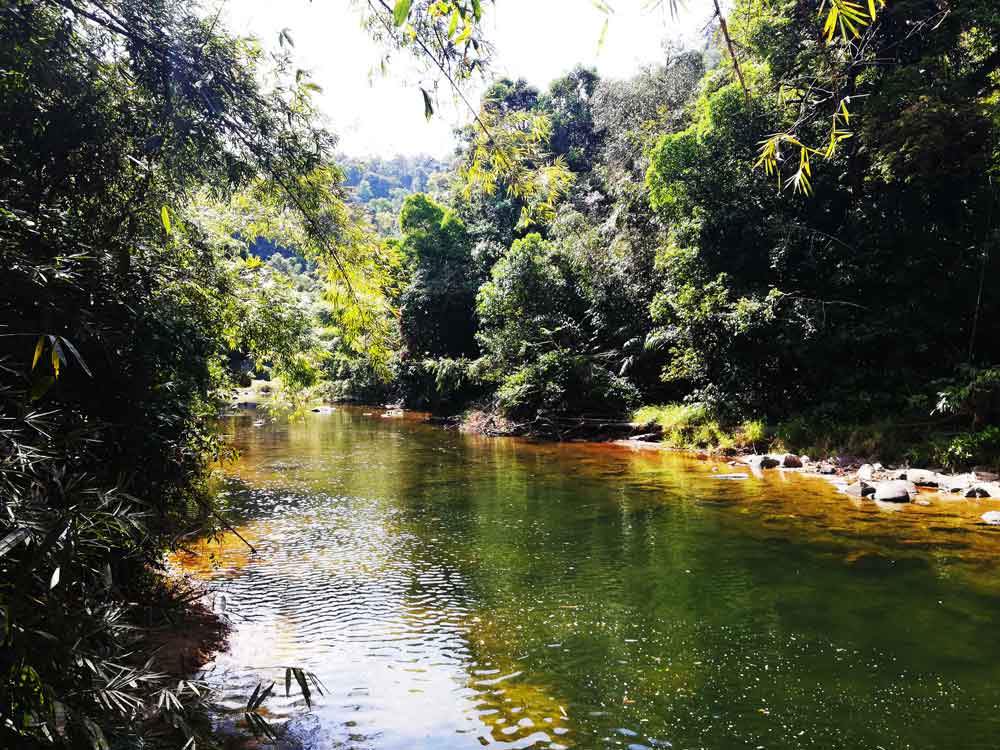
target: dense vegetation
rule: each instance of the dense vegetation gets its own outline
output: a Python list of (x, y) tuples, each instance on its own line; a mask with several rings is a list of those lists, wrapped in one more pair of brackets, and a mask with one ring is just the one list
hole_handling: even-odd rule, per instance
[[(992, 1), (897, 0), (860, 21), (846, 3), (848, 26), (822, 28), (813, 3), (739, 0), (707, 52), (676, 50), (628, 81), (602, 80), (592, 69), (576, 68), (541, 91), (522, 81), (496, 80), (486, 92), (448, 170), (427, 159), (337, 164), (334, 137), (317, 124), (313, 82), (290, 62), (288, 34), (274, 57), (178, 0), (96, 2), (4, 0), (0, 4), (0, 492), (0, 727), (4, 746), (136, 747), (188, 741), (197, 686), (161, 675), (147, 657), (150, 617), (176, 598), (158, 576), (163, 552), (225, 523), (206, 490), (207, 468), (227, 452), (211, 427), (236, 383), (266, 376), (295, 408), (314, 398), (394, 399), (452, 414), (473, 405), (506, 418), (517, 430), (544, 430), (560, 417), (646, 417), (661, 421), (672, 441), (692, 445), (742, 444), (903, 453), (957, 466), (1000, 458), (1000, 303), (996, 290), (1000, 11)], [(385, 47), (412, 50), (456, 92), (490, 61), (480, 2), (370, 3), (362, 14)], [(250, 699), (251, 715), (268, 694), (263, 688)], [(424, 108), (433, 115), (434, 93), (424, 89)]]
[[(153, 629), (184, 613), (184, 593), (169, 590), (158, 575), (163, 551), (219, 527), (221, 519), (206, 490), (207, 466), (226, 452), (211, 426), (243, 362), (294, 385), (310, 385), (322, 351), (312, 319), (302, 315), (300, 294), (283, 273), (253, 256), (248, 247), (260, 237), (294, 248), (324, 275), (339, 264), (350, 270), (330, 284), (332, 310), (353, 310), (336, 291), (351, 282), (354, 300), (363, 299), (373, 246), (344, 201), (340, 172), (332, 160), (334, 138), (316, 126), (308, 77), (291, 69), (287, 56), (271, 61), (254, 40), (233, 38), (179, 2), (40, 3), (15, 1), (0, 4), (0, 434), (0, 746), (21, 748), (54, 744), (87, 747), (183, 746), (195, 733), (190, 706), (202, 697), (198, 686), (161, 673), (159, 657), (150, 655)], [(366, 343), (351, 336), (360, 326), (339, 326), (341, 346), (366, 347), (378, 326), (366, 327)], [(262, 86), (265, 71), (276, 85)]]
[[(669, 412), (695, 414), (706, 428), (686, 430), (684, 444), (740, 443), (744, 424), (766, 424), (770, 439), (798, 449), (879, 452), (957, 465), (1000, 457), (999, 320), (995, 290), (997, 243), (998, 12), (993, 3), (896, 2), (848, 27), (823, 28), (810, 5), (742, 0), (731, 11), (726, 29), (738, 48), (738, 76), (723, 38), (707, 53), (679, 51), (628, 81), (600, 80), (594, 71), (578, 68), (540, 92), (523, 81), (497, 80), (482, 98), (478, 121), (463, 132), (458, 159), (432, 223), (403, 220), (395, 247), (403, 248), (397, 392), (410, 405), (457, 411), (474, 399), (531, 430), (556, 416), (621, 416), (640, 403), (685, 403), (698, 408)], [(525, 158), (512, 165), (483, 146), (502, 142)], [(403, 208), (426, 213), (433, 200), (415, 195)]]

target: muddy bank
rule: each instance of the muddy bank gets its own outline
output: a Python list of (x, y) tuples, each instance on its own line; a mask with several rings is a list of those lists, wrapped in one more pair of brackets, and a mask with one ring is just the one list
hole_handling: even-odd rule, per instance
[(583, 417), (564, 417), (540, 418), (525, 422), (518, 422), (485, 410), (472, 410), (459, 417), (432, 417), (427, 420), (431, 423), (455, 426), (464, 432), (492, 437), (520, 437), (559, 441), (592, 441), (597, 442), (629, 439), (656, 438), (663, 432), (658, 426), (614, 419)]
[(154, 655), (154, 665), (158, 671), (178, 679), (187, 679), (194, 675), (220, 651), (226, 648), (231, 627), (227, 619), (211, 609), (206, 592), (194, 589), (182, 583), (175, 583), (175, 605), (168, 610), (169, 614), (158, 626), (147, 631), (143, 651)]

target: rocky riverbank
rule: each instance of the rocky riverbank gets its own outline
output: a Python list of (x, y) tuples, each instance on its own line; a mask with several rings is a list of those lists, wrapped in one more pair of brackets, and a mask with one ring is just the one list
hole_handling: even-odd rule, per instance
[[(932, 505), (934, 499), (945, 501), (968, 499), (1000, 499), (1000, 474), (988, 467), (976, 467), (969, 472), (951, 473), (935, 469), (903, 466), (884, 466), (880, 463), (870, 463), (847, 457), (836, 457), (820, 460), (788, 453), (739, 455), (728, 460), (729, 473), (719, 472), (720, 476), (730, 480), (764, 476), (767, 471), (790, 471), (822, 477), (834, 483), (841, 492), (855, 499), (879, 503)], [(616, 442), (641, 449), (670, 449), (660, 443), (647, 440), (641, 436)], [(983, 513), (980, 520), (990, 525), (1000, 525), (1000, 505), (997, 510)], [(704, 459), (719, 458), (707, 453), (699, 453)]]

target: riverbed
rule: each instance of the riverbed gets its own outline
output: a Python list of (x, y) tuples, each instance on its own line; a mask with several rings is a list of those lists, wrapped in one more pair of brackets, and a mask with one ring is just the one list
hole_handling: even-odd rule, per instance
[[(535, 443), (470, 435), (422, 424), (420, 415), (383, 416), (381, 410), (344, 407), (297, 422), (254, 425), (254, 417), (233, 417), (223, 424), (242, 457), (224, 469), (220, 498), (255, 554), (232, 533), (172, 559), (177, 568), (210, 584), (215, 603), (234, 623), (229, 646), (210, 663), (204, 677), (220, 690), (220, 722), (235, 721), (258, 680), (279, 680), (266, 715), (303, 747), (381, 750), (504, 748), (798, 748), (983, 750), (1000, 746), (1000, 581), (1000, 530), (974, 522), (983, 509), (1000, 509), (1000, 502), (978, 501), (887, 509), (842, 495), (823, 480), (775, 470), (761, 478), (725, 479), (733, 469), (672, 452), (639, 451), (616, 445)], [(298, 666), (314, 672), (326, 688), (309, 709), (297, 691), (284, 695), (283, 667)]]

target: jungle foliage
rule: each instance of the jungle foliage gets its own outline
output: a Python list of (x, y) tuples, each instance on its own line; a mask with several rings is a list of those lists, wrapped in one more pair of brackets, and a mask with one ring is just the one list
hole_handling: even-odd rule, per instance
[(371, 283), (380, 290), (378, 247), (344, 201), (341, 172), (332, 162), (334, 138), (317, 125), (310, 97), (316, 86), (283, 55), (272, 59), (255, 40), (230, 36), (182, 1), (40, 2), (9, 0), (0, 7), (0, 456), (0, 746), (24, 748), (38, 746), (119, 747), (191, 746), (199, 730), (192, 708), (206, 697), (198, 684), (161, 671), (149, 644), (150, 630), (185, 609), (160, 576), (163, 552), (225, 524), (207, 491), (208, 467), (228, 453), (212, 426), (240, 364), (303, 385), (315, 379), (324, 356), (311, 318), (303, 315), (300, 292), (283, 272), (253, 256), (249, 247), (261, 236), (295, 248), (326, 280), (324, 294), (338, 313), (338, 333), (354, 353), (377, 347), (377, 326), (368, 325), (359, 309)]
[[(636, 401), (693, 404), (727, 435), (740, 434), (740, 424), (771, 425), (768, 439), (813, 446), (832, 422), (920, 424), (881, 441), (896, 455), (921, 442), (937, 462), (995, 461), (999, 456), (985, 428), (1000, 418), (995, 364), (1000, 358), (1000, 313), (992, 280), (997, 276), (997, 149), (1000, 17), (994, 3), (903, 0), (886, 4), (827, 3), (818, 17), (813, 4), (742, 0), (734, 5), (706, 51), (666, 50), (664, 61), (626, 81), (601, 80), (594, 71), (577, 68), (541, 92), (523, 81), (498, 80), (483, 95), (476, 120), (464, 132), (447, 202), (465, 225), (475, 262), (449, 265), (463, 291), (476, 286), (475, 349), (461, 352), (469, 361), (466, 379), (492, 395), (494, 408), (524, 423), (544, 416), (625, 414)], [(479, 13), (453, 2), (453, 12), (476, 27), (458, 46), (475, 63)], [(878, 441), (859, 439), (863, 426), (825, 450), (878, 450)], [(404, 29), (421, 10), (415, 2), (395, 27)], [(806, 431), (780, 426), (793, 417), (817, 427)], [(405, 307), (400, 323), (414, 335)], [(444, 267), (435, 276), (449, 285)]]
[[(164, 551), (226, 524), (207, 491), (208, 468), (227, 451), (211, 426), (236, 382), (272, 378), (299, 408), (311, 397), (390, 399), (450, 413), (478, 403), (529, 430), (563, 417), (627, 418), (640, 404), (667, 404), (638, 412), (687, 446), (740, 445), (904, 453), (950, 466), (1000, 461), (1000, 300), (997, 296), (1000, 12), (993, 1), (895, 0), (887, 4), (793, 2), (737, 0), (705, 50), (667, 49), (661, 62), (622, 82), (576, 67), (541, 91), (523, 81), (495, 79), (475, 106), (448, 172), (428, 161), (337, 164), (335, 138), (318, 124), (314, 83), (291, 63), (289, 34), (271, 55), (254, 39), (235, 37), (181, 0), (1, 0), (0, 5), (0, 647), (0, 730), (4, 746), (181, 747), (198, 733), (190, 707), (203, 697), (199, 685), (164, 675), (143, 656), (146, 615), (168, 599), (159, 576)], [(493, 5), (471, 0), (358, 3), (369, 32), (392, 52), (409, 52), (461, 99), (472, 76), (487, 71), (492, 52), (482, 19)], [(248, 702), (248, 725), (267, 734), (260, 708), (272, 689), (261, 685)], [(415, 101), (433, 116), (438, 92), (427, 83)], [(307, 675), (289, 671), (287, 688), (310, 689)]]

